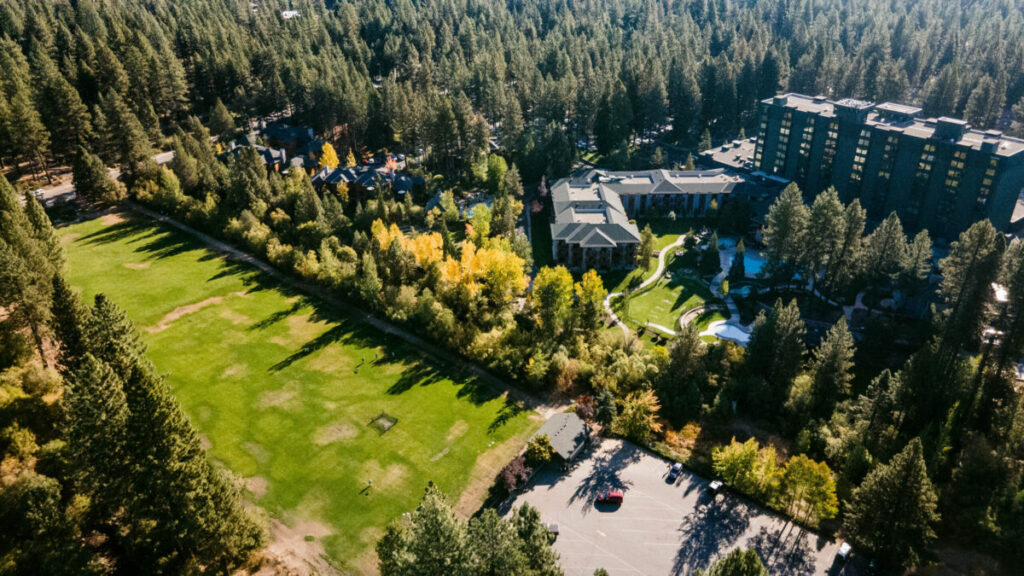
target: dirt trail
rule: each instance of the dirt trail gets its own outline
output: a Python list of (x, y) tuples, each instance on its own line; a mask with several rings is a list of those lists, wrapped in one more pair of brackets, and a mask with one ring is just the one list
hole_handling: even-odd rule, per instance
[[(163, 317), (157, 325), (149, 327), (146, 330), (151, 333), (158, 333), (163, 331), (170, 327), (175, 321), (186, 315), (194, 313), (208, 307), (220, 304), (226, 298), (218, 296), (209, 298), (199, 302), (177, 308)], [(236, 292), (229, 294), (229, 297), (235, 296), (240, 297), (246, 294), (243, 292)]]
[(330, 527), (323, 523), (314, 521), (301, 521), (290, 527), (278, 520), (271, 520), (270, 533), (270, 541), (264, 550), (265, 562), (254, 576), (325, 576), (341, 574), (325, 560), (326, 554), (321, 540), (332, 533)]

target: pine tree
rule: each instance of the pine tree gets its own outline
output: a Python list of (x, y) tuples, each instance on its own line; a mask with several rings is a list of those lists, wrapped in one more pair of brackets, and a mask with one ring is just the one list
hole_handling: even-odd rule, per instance
[(737, 241), (735, 252), (728, 273), (728, 279), (732, 284), (746, 279), (745, 260), (745, 244), (742, 238)]
[(654, 240), (653, 233), (648, 223), (641, 231), (641, 241), (636, 253), (636, 264), (645, 271), (649, 269), (654, 250)]
[(900, 221), (894, 211), (881, 222), (868, 238), (866, 251), (867, 267), (867, 274), (873, 285), (884, 281), (890, 285), (894, 284), (903, 266), (906, 256), (906, 238)]
[(810, 212), (804, 203), (799, 188), (794, 184), (790, 184), (770, 208), (765, 220), (763, 232), (768, 272), (771, 277), (783, 281), (791, 279), (799, 263), (804, 260), (805, 240)]
[(806, 351), (803, 340), (805, 326), (795, 299), (785, 306), (780, 298), (769, 313), (761, 312), (755, 320), (752, 328), (750, 340), (747, 347), (746, 368), (748, 374), (764, 379), (769, 388), (767, 397), (759, 398), (777, 408), (788, 395), (788, 387), (799, 371)]
[(48, 364), (44, 349), (44, 342), (48, 336), (52, 295), (51, 283), (54, 266), (47, 254), (52, 250), (37, 238), (37, 233), (32, 223), (19, 203), (13, 189), (4, 177), (0, 175), (0, 262), (0, 305), (8, 310), (11, 318), (17, 326), (28, 329), (43, 364)]
[(106, 364), (122, 381), (128, 412), (126, 453), (130, 471), (128, 475), (132, 488), (125, 503), (127, 523), (134, 528), (126, 536), (127, 555), (135, 565), (149, 567), (165, 564), (182, 566), (193, 561), (226, 572), (263, 544), (263, 534), (243, 506), (239, 490), (222, 471), (208, 461), (198, 434), (183, 413), (165, 383), (145, 357), (143, 344), (134, 326), (122, 310), (103, 296), (98, 294), (87, 334), (91, 354)]
[(38, 45), (34, 45), (31, 55), (33, 73), (39, 82), (38, 110), (50, 134), (56, 135), (52, 142), (52, 151), (57, 158), (66, 162), (72, 160), (78, 147), (89, 145), (95, 137), (88, 109), (82, 101), (77, 90), (65, 78), (49, 55)]
[(0, 137), (8, 151), (17, 161), (31, 162), (35, 169), (44, 172), (49, 179), (46, 161), (50, 151), (50, 135), (34, 102), (29, 67), (19, 48), (12, 40), (3, 37), (0, 41), (0, 97), (6, 100), (6, 121), (0, 125)]
[(610, 426), (617, 416), (618, 411), (615, 398), (612, 392), (608, 389), (604, 387), (595, 399), (595, 420), (603, 426)]
[(851, 503), (844, 520), (844, 530), (855, 544), (874, 554), (887, 566), (901, 568), (916, 565), (935, 537), (933, 527), (940, 519), (935, 507), (937, 498), (927, 473), (920, 439), (914, 439), (888, 463), (879, 467), (870, 473), (859, 488), (854, 491)]
[(671, 342), (668, 349), (669, 359), (668, 369), (663, 372), (659, 380), (656, 391), (662, 407), (661, 412), (672, 424), (678, 427), (699, 415), (702, 402), (700, 387), (701, 382), (707, 382), (707, 373), (703, 364), (706, 345), (701, 339), (695, 323), (691, 322), (685, 326)]
[(1005, 240), (987, 219), (976, 223), (961, 234), (957, 241), (953, 242), (948, 256), (939, 261), (939, 266), (943, 277), (939, 293), (947, 307), (945, 325), (943, 329), (942, 346), (947, 358), (952, 358), (964, 344), (975, 341), (980, 333), (987, 305), (993, 295), (990, 284), (995, 280)]
[(74, 370), (87, 352), (86, 330), (89, 323), (89, 310), (82, 303), (79, 297), (66, 282), (62, 274), (58, 273), (53, 275), (53, 302), (51, 312), (53, 320), (53, 329), (60, 349), (59, 358), (61, 366), (68, 370)]
[(134, 178), (143, 163), (148, 161), (152, 153), (149, 138), (135, 113), (131, 110), (118, 93), (111, 91), (105, 95), (102, 102), (107, 124), (105, 138), (113, 160), (117, 162), (123, 174), (130, 180)]
[(524, 503), (516, 512), (512, 520), (513, 525), (522, 547), (523, 552), (528, 562), (528, 568), (525, 573), (533, 574), (537, 576), (562, 576), (562, 571), (558, 566), (558, 556), (552, 549), (550, 545), (550, 533), (545, 524), (541, 522), (540, 513), (536, 508)]
[(60, 270), (64, 267), (65, 257), (63, 247), (41, 203), (31, 194), (25, 194), (24, 197), (26, 217), (30, 226), (29, 232), (37, 245), (42, 251), (49, 264), (51, 270)]
[(713, 147), (710, 130), (705, 128), (701, 135), (700, 141), (698, 145), (698, 149), (703, 152), (704, 151), (709, 150)]
[(973, 125), (985, 128), (994, 126), (1003, 110), (1005, 103), (1005, 88), (1001, 90), (989, 75), (984, 75), (970, 94), (964, 112), (964, 118)]
[(812, 291), (817, 285), (818, 275), (831, 256), (837, 255), (842, 247), (845, 234), (845, 224), (843, 216), (843, 207), (834, 188), (831, 187), (816, 197), (810, 209), (805, 233), (806, 237), (814, 240), (807, 243), (803, 250), (803, 266), (811, 283)]
[(698, 571), (697, 576), (770, 576), (770, 573), (764, 565), (756, 550), (735, 548), (725, 556), (715, 561), (706, 572)]
[(231, 140), (237, 131), (234, 118), (221, 99), (217, 98), (214, 106), (210, 114), (209, 126), (211, 133), (217, 136), (221, 142), (227, 142)]
[(854, 364), (853, 360), (855, 351), (852, 335), (849, 331), (844, 317), (840, 317), (839, 321), (829, 330), (825, 338), (813, 354), (813, 359), (810, 366), (814, 376), (813, 384), (814, 412), (817, 417), (824, 417), (831, 413), (836, 403), (848, 394), (853, 377), (852, 371)]
[(122, 186), (110, 176), (108, 169), (100, 157), (90, 153), (85, 148), (79, 148), (72, 166), (73, 172), (73, 181), (77, 195), (90, 202), (98, 202), (113, 204), (124, 198), (124, 192)]
[(469, 539), (472, 558), (471, 572), (475, 574), (488, 574), (493, 575), (526, 573), (528, 560), (521, 547), (518, 537), (512, 525), (501, 518), (493, 508), (487, 508), (479, 515), (469, 521)]
[(67, 420), (65, 431), (67, 444), (74, 447), (73, 457), (76, 461), (78, 475), (76, 481), (106, 518), (110, 519), (124, 503), (122, 499), (129, 488), (126, 462), (129, 456), (127, 452), (129, 411), (121, 379), (104, 363), (91, 354), (86, 353), (72, 375), (61, 401)]
[(823, 279), (825, 288), (832, 294), (840, 294), (846, 291), (856, 279), (861, 276), (865, 262), (865, 246), (864, 233), (866, 214), (858, 199), (854, 199), (843, 211), (842, 229), (843, 233), (841, 240), (834, 245), (834, 250), (828, 257), (828, 262)]

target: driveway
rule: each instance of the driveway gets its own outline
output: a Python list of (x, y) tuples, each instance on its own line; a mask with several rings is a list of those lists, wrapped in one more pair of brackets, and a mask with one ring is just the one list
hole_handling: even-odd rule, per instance
[[(708, 567), (713, 560), (737, 547), (755, 547), (773, 575), (841, 574), (843, 567), (834, 563), (838, 543), (814, 534), (728, 494), (712, 499), (706, 490), (708, 481), (686, 472), (672, 485), (666, 481), (669, 464), (628, 442), (604, 439), (599, 440), (568, 475), (555, 469), (539, 472), (526, 492), (518, 495), (511, 507), (517, 507), (526, 502), (539, 509), (543, 522), (559, 524), (560, 533), (554, 545), (566, 574), (570, 576), (591, 576), (596, 568), (605, 568), (612, 576), (686, 574)], [(610, 508), (593, 504), (594, 496), (600, 491), (612, 488), (624, 490), (625, 498), (622, 506)]]

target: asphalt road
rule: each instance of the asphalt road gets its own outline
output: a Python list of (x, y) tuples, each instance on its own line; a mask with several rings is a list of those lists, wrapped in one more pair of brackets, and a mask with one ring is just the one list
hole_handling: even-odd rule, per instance
[[(50, 205), (71, 200), (75, 197), (75, 190), (72, 182), (42, 189), (40, 200), (44, 205)], [(153, 160), (159, 165), (163, 165), (168, 163), (174, 158), (174, 150), (162, 152), (153, 156)], [(120, 177), (120, 171), (116, 168), (110, 168), (109, 173), (112, 178), (116, 179)]]
[[(727, 493), (712, 498), (706, 489), (708, 481), (686, 472), (672, 485), (666, 481), (669, 463), (653, 456), (630, 443), (617, 440), (601, 440), (568, 475), (552, 469), (537, 475), (528, 491), (517, 496), (512, 508), (527, 502), (539, 509), (543, 522), (559, 524), (560, 534), (554, 544), (566, 574), (570, 576), (591, 576), (596, 568), (605, 568), (613, 576), (688, 574), (708, 567), (715, 559), (737, 547), (755, 547), (773, 575), (851, 574), (835, 561), (838, 543), (804, 530)], [(594, 506), (595, 494), (608, 489), (624, 490), (624, 503), (617, 507)]]

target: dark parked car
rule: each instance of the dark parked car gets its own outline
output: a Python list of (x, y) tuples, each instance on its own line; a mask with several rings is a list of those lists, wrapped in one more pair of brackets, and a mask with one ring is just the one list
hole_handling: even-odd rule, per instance
[(681, 474), (683, 468), (681, 463), (677, 463), (679, 462), (673, 464), (668, 474), (667, 480), (674, 483)]
[(599, 493), (596, 499), (596, 504), (621, 504), (623, 500), (623, 493), (620, 491), (613, 490)]

